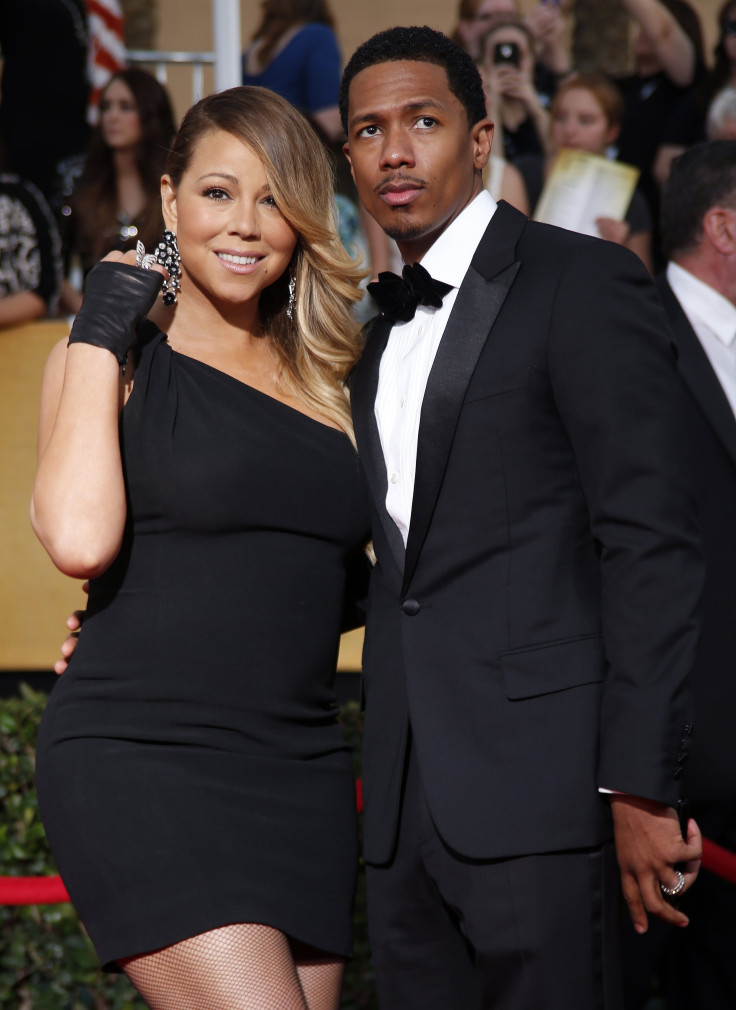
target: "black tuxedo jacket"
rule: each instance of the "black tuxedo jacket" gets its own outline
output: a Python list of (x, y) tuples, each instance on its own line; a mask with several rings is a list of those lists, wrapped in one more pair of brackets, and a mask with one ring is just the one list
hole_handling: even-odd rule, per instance
[(695, 801), (736, 800), (736, 747), (733, 740), (736, 705), (736, 648), (734, 644), (734, 629), (736, 622), (736, 419), (705, 352), (666, 279), (663, 275), (657, 285), (675, 337), (679, 371), (688, 389), (686, 421), (684, 436), (693, 470), (695, 493), (701, 529), (706, 572), (702, 612), (702, 632), (691, 681), (697, 731), (691, 759), (686, 768), (683, 780), (687, 795)]
[(371, 582), (363, 663), (366, 709), (364, 746), (365, 856), (376, 865), (390, 860), (395, 841), (404, 757), (410, 728), (431, 813), (445, 842), (460, 855), (482, 859), (595, 845), (610, 836), (610, 814), (598, 785), (675, 804), (691, 718), (685, 680), (694, 659), (701, 574), (694, 514), (682, 468), (675, 423), (683, 393), (675, 368), (667, 325), (651, 281), (636, 257), (614, 245), (527, 221), (502, 203), (479, 244), (448, 321), (428, 382), (421, 415), (413, 507), (407, 549), (385, 509), (386, 475), (374, 413), (379, 364), (391, 327), (382, 316), (369, 325), (366, 349), (350, 384), (358, 448), (373, 501), (374, 542), (378, 560)]

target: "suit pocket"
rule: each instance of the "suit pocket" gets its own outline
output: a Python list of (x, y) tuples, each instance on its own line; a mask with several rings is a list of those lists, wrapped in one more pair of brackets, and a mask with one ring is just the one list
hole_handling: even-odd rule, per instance
[(504, 652), (500, 655), (507, 696), (510, 700), (519, 700), (566, 690), (571, 688), (603, 681), (605, 669), (605, 659), (601, 637), (597, 634)]
[(530, 368), (523, 368), (514, 370), (502, 371), (495, 373), (476, 374), (469, 385), (464, 400), (465, 405), (471, 403), (528, 387), (530, 383)]

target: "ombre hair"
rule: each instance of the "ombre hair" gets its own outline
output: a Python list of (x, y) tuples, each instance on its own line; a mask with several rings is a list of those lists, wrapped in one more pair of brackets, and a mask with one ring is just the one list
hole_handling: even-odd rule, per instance
[[(362, 297), (359, 283), (366, 271), (346, 252), (338, 236), (333, 191), (333, 170), (322, 144), (305, 118), (283, 98), (265, 88), (246, 86), (212, 94), (194, 105), (185, 116), (167, 161), (166, 169), (176, 190), (198, 144), (211, 132), (223, 130), (241, 141), (261, 160), (271, 193), (282, 215), (299, 235), (289, 268), (259, 296), (259, 311), (263, 335), (268, 336), (279, 363), (281, 376), (292, 392), (318, 413), (332, 420), (354, 440), (346, 383), (346, 378), (360, 355), (359, 327), (350, 309)], [(291, 319), (287, 312), (290, 275), (295, 279), (296, 306)]]

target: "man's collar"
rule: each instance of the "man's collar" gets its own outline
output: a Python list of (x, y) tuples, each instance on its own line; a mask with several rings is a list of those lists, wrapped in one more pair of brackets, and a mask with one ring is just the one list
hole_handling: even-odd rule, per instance
[(674, 261), (670, 261), (667, 267), (667, 280), (689, 319), (694, 316), (713, 333), (724, 346), (730, 346), (736, 338), (736, 307), (725, 296)]
[(439, 236), (422, 259), (421, 264), (436, 279), (459, 288), (469, 267), (477, 247), (498, 205), (486, 190), (482, 190), (464, 209)]

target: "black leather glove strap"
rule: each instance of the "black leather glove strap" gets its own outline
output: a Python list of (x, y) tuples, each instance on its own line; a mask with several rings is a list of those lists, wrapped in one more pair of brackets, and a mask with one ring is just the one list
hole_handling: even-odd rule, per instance
[(150, 310), (163, 283), (163, 276), (157, 271), (153, 271), (118, 262), (103, 262), (96, 265), (87, 277), (83, 304), (75, 319), (69, 338), (69, 344), (80, 342), (102, 347), (112, 352), (120, 365), (124, 365), (128, 352), (136, 341), (136, 325)]

